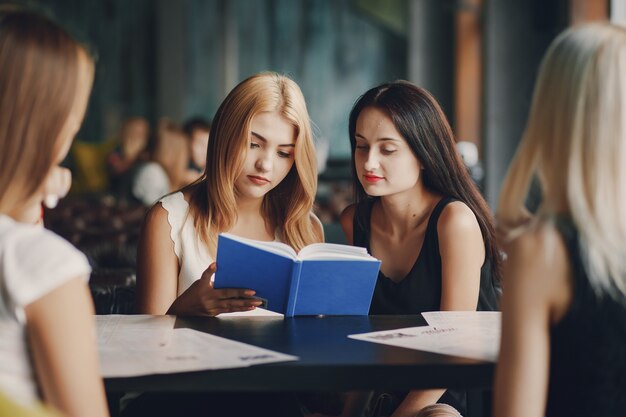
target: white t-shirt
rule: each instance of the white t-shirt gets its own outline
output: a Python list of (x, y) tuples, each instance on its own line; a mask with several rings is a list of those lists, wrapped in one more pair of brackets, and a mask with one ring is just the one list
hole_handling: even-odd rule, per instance
[(132, 189), (133, 196), (139, 200), (145, 205), (152, 205), (159, 199), (170, 192), (170, 181), (168, 175), (161, 165), (155, 162), (148, 162), (139, 167), (133, 178)]
[(88, 278), (91, 269), (85, 256), (68, 242), (51, 232), (39, 226), (20, 223), (4, 215), (0, 215), (0, 391), (17, 402), (28, 405), (39, 399), (37, 384), (29, 353), (29, 348), (26, 336), (26, 326), (25, 307), (68, 281), (77, 277)]

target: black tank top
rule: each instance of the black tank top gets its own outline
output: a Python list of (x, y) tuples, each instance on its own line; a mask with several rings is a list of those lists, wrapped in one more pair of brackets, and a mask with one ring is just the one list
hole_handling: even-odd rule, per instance
[[(446, 205), (456, 200), (449, 197), (443, 197), (437, 204), (432, 211), (429, 218), (422, 247), (415, 263), (405, 278), (398, 282), (393, 281), (380, 272), (379, 273), (370, 308), (370, 315), (383, 315), (396, 314), (400, 315), (417, 314), (428, 311), (440, 311), (441, 289), (441, 276), (442, 272), (438, 238), (437, 225), (440, 215)], [(367, 199), (357, 205), (353, 222), (353, 245), (364, 247), (371, 253), (370, 246), (371, 216), (373, 205), (376, 199)], [(477, 310), (486, 311), (493, 311), (497, 309), (497, 292), (491, 278), (489, 262), (486, 261), (481, 269), (481, 282)], [(437, 402), (448, 404), (457, 409), (462, 415), (466, 415), (467, 402), (466, 397), (466, 392), (462, 390), (447, 390)], [(389, 393), (399, 404), (407, 394), (407, 391)]]
[[(429, 218), (422, 247), (415, 263), (405, 278), (398, 282), (393, 281), (380, 272), (377, 281), (370, 309), (370, 315), (405, 314), (417, 314), (428, 311), (436, 311), (440, 309), (441, 293), (441, 277), (442, 271), (437, 228), (438, 219), (446, 205), (456, 200), (449, 197), (444, 197), (435, 206)], [(367, 199), (358, 204), (355, 213), (353, 224), (353, 245), (367, 248), (370, 253), (370, 238), (372, 206), (377, 199)], [(482, 311), (497, 311), (497, 291), (491, 277), (490, 264), (487, 260), (481, 269), (480, 289), (477, 310)]]
[(550, 376), (547, 401), (546, 416), (583, 416), (606, 417), (626, 416), (626, 300), (617, 301), (609, 295), (599, 296), (593, 290), (583, 264), (577, 231), (571, 220), (564, 218), (557, 218), (556, 225), (566, 244), (572, 271), (572, 300), (568, 311), (561, 321), (550, 329)]

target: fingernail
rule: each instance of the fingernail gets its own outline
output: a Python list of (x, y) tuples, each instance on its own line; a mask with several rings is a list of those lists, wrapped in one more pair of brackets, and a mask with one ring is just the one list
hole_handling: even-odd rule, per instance
[(253, 290), (247, 290), (243, 293), (247, 296), (253, 296), (257, 293)]

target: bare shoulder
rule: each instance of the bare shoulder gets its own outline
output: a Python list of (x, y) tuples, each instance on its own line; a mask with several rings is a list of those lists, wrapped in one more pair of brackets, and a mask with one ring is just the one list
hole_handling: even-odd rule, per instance
[(356, 204), (351, 204), (345, 208), (342, 212), (340, 216), (340, 223), (343, 230), (348, 243), (352, 244), (353, 236), (353, 222), (356, 209)]
[(165, 245), (173, 250), (174, 243), (171, 238), (171, 232), (172, 228), (168, 219), (168, 212), (159, 201), (147, 212), (142, 227), (140, 241), (140, 252), (143, 253), (148, 248), (154, 248), (160, 244)]
[(324, 242), (325, 239), (323, 225), (319, 218), (312, 212), (310, 214), (310, 218), (316, 237), (319, 242)]
[(466, 233), (476, 232), (480, 233), (480, 228), (475, 214), (466, 204), (460, 201), (455, 201), (446, 205), (442, 211), (437, 224), (439, 234), (451, 234)]
[(568, 307), (571, 299), (571, 289), (570, 280), (571, 272), (565, 243), (554, 225), (545, 221), (531, 226), (519, 236), (506, 244), (504, 248), (507, 255), (504, 278), (505, 291), (510, 291), (522, 294), (528, 293), (547, 303), (550, 309), (552, 322), (556, 321), (564, 314)]
[(567, 255), (564, 242), (554, 225), (550, 223), (543, 222), (532, 225), (520, 235), (514, 239), (506, 243), (505, 250), (508, 259), (515, 261), (520, 260), (525, 262), (530, 261), (529, 263), (537, 267), (548, 268), (553, 265), (555, 260), (567, 262)]
[(162, 227), (168, 225), (168, 211), (164, 208), (160, 202), (158, 202), (150, 208), (146, 214), (144, 224), (145, 229), (149, 228), (152, 229)]

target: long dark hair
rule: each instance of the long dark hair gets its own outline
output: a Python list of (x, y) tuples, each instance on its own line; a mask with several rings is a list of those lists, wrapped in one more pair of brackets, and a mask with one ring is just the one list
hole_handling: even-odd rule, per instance
[(478, 221), (484, 241), (487, 261), (489, 260), (493, 279), (499, 280), (501, 275), (499, 250), (497, 244), (493, 216), (486, 202), (471, 178), (456, 149), (451, 128), (439, 104), (429, 92), (406, 81), (400, 80), (375, 87), (369, 90), (356, 101), (349, 118), (349, 135), (352, 152), (352, 170), (356, 203), (369, 198), (360, 182), (356, 171), (355, 158), (356, 141), (355, 136), (357, 120), (363, 109), (370, 107), (378, 108), (386, 113), (424, 168), (422, 176), (425, 187), (432, 192), (454, 198), (466, 204), (474, 213)]

